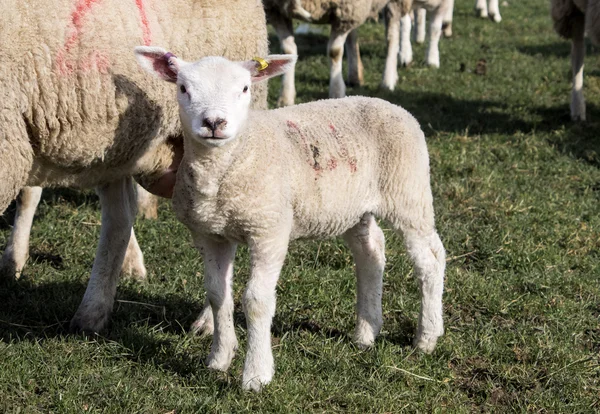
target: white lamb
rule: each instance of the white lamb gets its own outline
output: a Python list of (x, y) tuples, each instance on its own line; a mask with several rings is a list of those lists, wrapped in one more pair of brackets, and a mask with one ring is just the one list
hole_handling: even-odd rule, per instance
[(572, 119), (586, 121), (586, 108), (583, 90), (583, 77), (585, 50), (584, 35), (586, 32), (594, 44), (600, 44), (600, 0), (552, 0), (551, 5), (551, 13), (554, 24), (554, 29), (559, 35), (572, 41), (571, 52), (571, 61), (573, 80), (570, 109)]
[(243, 388), (257, 390), (271, 381), (274, 369), (270, 338), (270, 328), (275, 309), (276, 284), (291, 240), (302, 238), (321, 238), (341, 235), (349, 245), (355, 259), (357, 282), (357, 323), (354, 337), (359, 347), (371, 347), (382, 325), (382, 279), (384, 267), (384, 236), (374, 217), (386, 219), (395, 230), (403, 234), (408, 252), (413, 261), (422, 296), (415, 346), (426, 352), (432, 352), (438, 338), (443, 334), (442, 295), (446, 253), (435, 229), (427, 146), (418, 122), (404, 109), (379, 99), (360, 97), (326, 100), (269, 111), (249, 111), (251, 84), (281, 74), (296, 62), (296, 56), (276, 55), (263, 59), (235, 62), (218, 57), (208, 57), (189, 64), (159, 47), (137, 47), (136, 58), (149, 73), (176, 84), (185, 150), (174, 189), (173, 206), (177, 216), (190, 230), (195, 244), (204, 257), (206, 289), (214, 320), (207, 309), (203, 314), (206, 330), (215, 332), (207, 365), (216, 370), (227, 370), (238, 346), (233, 324), (232, 276), (237, 243), (249, 244), (252, 272), (242, 300), (248, 327), (248, 348), (243, 373)]

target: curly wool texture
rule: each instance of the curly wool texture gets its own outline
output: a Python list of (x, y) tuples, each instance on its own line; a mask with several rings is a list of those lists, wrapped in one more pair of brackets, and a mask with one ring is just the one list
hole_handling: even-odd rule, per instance
[(364, 214), (369, 212), (388, 220), (397, 228), (416, 230), (428, 234), (434, 230), (434, 216), (430, 186), (429, 161), (425, 139), (418, 123), (406, 110), (376, 98), (350, 97), (336, 100), (325, 100), (269, 111), (252, 111), (249, 115), (248, 125), (240, 132), (236, 141), (222, 148), (208, 149), (186, 138), (186, 151), (178, 176), (173, 203), (177, 217), (189, 227), (243, 242), (279, 232), (279, 227), (292, 213), (293, 223), (290, 239), (335, 236), (343, 233), (357, 223)]
[[(0, 170), (0, 212), (4, 209), (24, 185), (91, 187), (130, 175), (140, 175), (148, 181), (156, 179), (171, 162), (173, 152), (165, 139), (181, 135), (177, 106), (170, 85), (151, 79), (140, 70), (131, 52), (136, 45), (153, 43), (164, 45), (179, 56), (220, 55), (235, 59), (244, 59), (267, 54), (268, 46), (264, 11), (260, 0), (204, 0), (200, 1), (184, 0), (58, 0), (43, 2), (28, 0), (4, 0), (0, 19)], [(253, 91), (256, 108), (266, 108), (266, 89), (264, 85)]]

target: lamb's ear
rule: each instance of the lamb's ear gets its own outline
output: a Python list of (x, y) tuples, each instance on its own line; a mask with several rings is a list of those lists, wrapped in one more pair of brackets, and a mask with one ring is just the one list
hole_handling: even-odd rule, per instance
[(253, 83), (265, 80), (282, 74), (294, 66), (297, 60), (297, 55), (270, 55), (265, 58), (255, 58), (248, 61), (240, 62), (240, 64), (251, 72), (251, 78)]
[(160, 47), (139, 46), (134, 49), (134, 51), (136, 58), (141, 67), (158, 78), (171, 82), (176, 82), (179, 68), (184, 62), (173, 54)]

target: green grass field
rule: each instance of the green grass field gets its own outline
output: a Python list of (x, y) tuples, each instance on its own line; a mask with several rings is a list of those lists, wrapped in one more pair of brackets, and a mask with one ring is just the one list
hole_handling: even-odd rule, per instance
[[(448, 257), (444, 303), (446, 331), (433, 355), (424, 355), (411, 349), (420, 299), (401, 239), (386, 229), (388, 263), (384, 279), (384, 328), (373, 349), (361, 352), (350, 342), (354, 324), (355, 285), (351, 255), (340, 240), (296, 242), (292, 245), (279, 283), (277, 311), (272, 330), (276, 371), (273, 382), (260, 395), (243, 391), (240, 384), (246, 337), (240, 298), (249, 270), (247, 249), (240, 248), (236, 264), (236, 320), (240, 349), (228, 374), (210, 372), (204, 365), (211, 339), (189, 335), (187, 330), (203, 306), (202, 264), (185, 228), (175, 220), (167, 200), (161, 203), (158, 221), (137, 220), (136, 229), (150, 275), (147, 284), (121, 281), (110, 327), (100, 336), (71, 335), (66, 328), (85, 291), (100, 230), (98, 202), (94, 193), (51, 189), (44, 194), (32, 232), (30, 263), (20, 281), (0, 284), (0, 413), (66, 412), (150, 413), (225, 412), (347, 412), (362, 413), (433, 412), (509, 412), (588, 413), (600, 411), (600, 112), (600, 70), (597, 49), (587, 47), (585, 88), (589, 121), (581, 125), (569, 121), (570, 45), (553, 33), (548, 0), (511, 0), (501, 10), (503, 21), (499, 24), (474, 18), (471, 0), (457, 1), (453, 39), (441, 40), (441, 70), (424, 67), (424, 46), (415, 46), (415, 64), (400, 71), (400, 81), (394, 93), (379, 91), (385, 53), (384, 25), (371, 23), (360, 30), (366, 81), (364, 87), (348, 89), (348, 94), (378, 96), (407, 108), (420, 122), (428, 138), (437, 223)], [(327, 97), (326, 34), (298, 36), (300, 60), (297, 66), (298, 103)], [(11, 209), (0, 220), (0, 247), (8, 240), (12, 218)], [(269, 102), (275, 103), (281, 81), (271, 81)], [(486, 75), (474, 73), (478, 60), (486, 59)], [(273, 35), (273, 52), (280, 50)]]

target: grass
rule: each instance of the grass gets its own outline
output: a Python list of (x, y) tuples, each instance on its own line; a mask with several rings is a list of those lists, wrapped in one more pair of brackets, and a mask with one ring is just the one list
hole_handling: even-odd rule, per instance
[[(240, 382), (246, 335), (242, 308), (235, 308), (240, 350), (228, 374), (210, 372), (203, 365), (211, 340), (186, 333), (203, 305), (202, 264), (186, 230), (175, 219), (166, 200), (161, 204), (158, 221), (137, 220), (136, 228), (149, 271), (149, 283), (120, 282), (111, 327), (99, 336), (68, 335), (67, 326), (85, 290), (99, 233), (98, 201), (92, 192), (46, 191), (35, 220), (31, 243), (32, 260), (20, 281), (3, 283), (0, 290), (0, 412), (106, 412), (110, 413), (257, 412), (592, 412), (600, 410), (600, 73), (596, 51), (588, 45), (585, 87), (588, 104), (588, 123), (576, 124), (569, 119), (569, 44), (553, 33), (547, 0), (512, 1), (501, 9), (504, 20), (499, 25), (473, 17), (471, 1), (457, 2), (453, 39), (441, 40), (441, 70), (423, 66), (424, 46), (415, 47), (415, 64), (400, 71), (400, 81), (394, 93), (378, 90), (386, 51), (382, 24), (366, 24), (360, 31), (366, 78), (364, 87), (349, 88), (347, 93), (378, 96), (403, 106), (417, 116), (428, 138), (438, 228), (449, 255), (444, 300), (446, 331), (433, 355), (422, 355), (411, 348), (419, 305), (418, 291), (401, 240), (388, 230), (384, 299), (384, 330), (372, 350), (359, 351), (350, 340), (354, 322), (354, 279), (350, 254), (340, 240), (293, 243), (280, 280), (272, 340), (277, 370), (272, 384), (261, 394), (242, 392)], [(298, 103), (327, 97), (326, 35), (297, 36), (301, 56), (297, 68)], [(247, 251), (242, 247), (237, 258), (235, 293), (237, 304), (249, 270)], [(0, 220), (0, 247), (7, 241), (11, 221), (10, 212)], [(486, 75), (474, 73), (478, 60), (486, 59)], [(270, 84), (270, 103), (275, 102), (280, 82)], [(273, 51), (279, 49), (273, 36)]]

